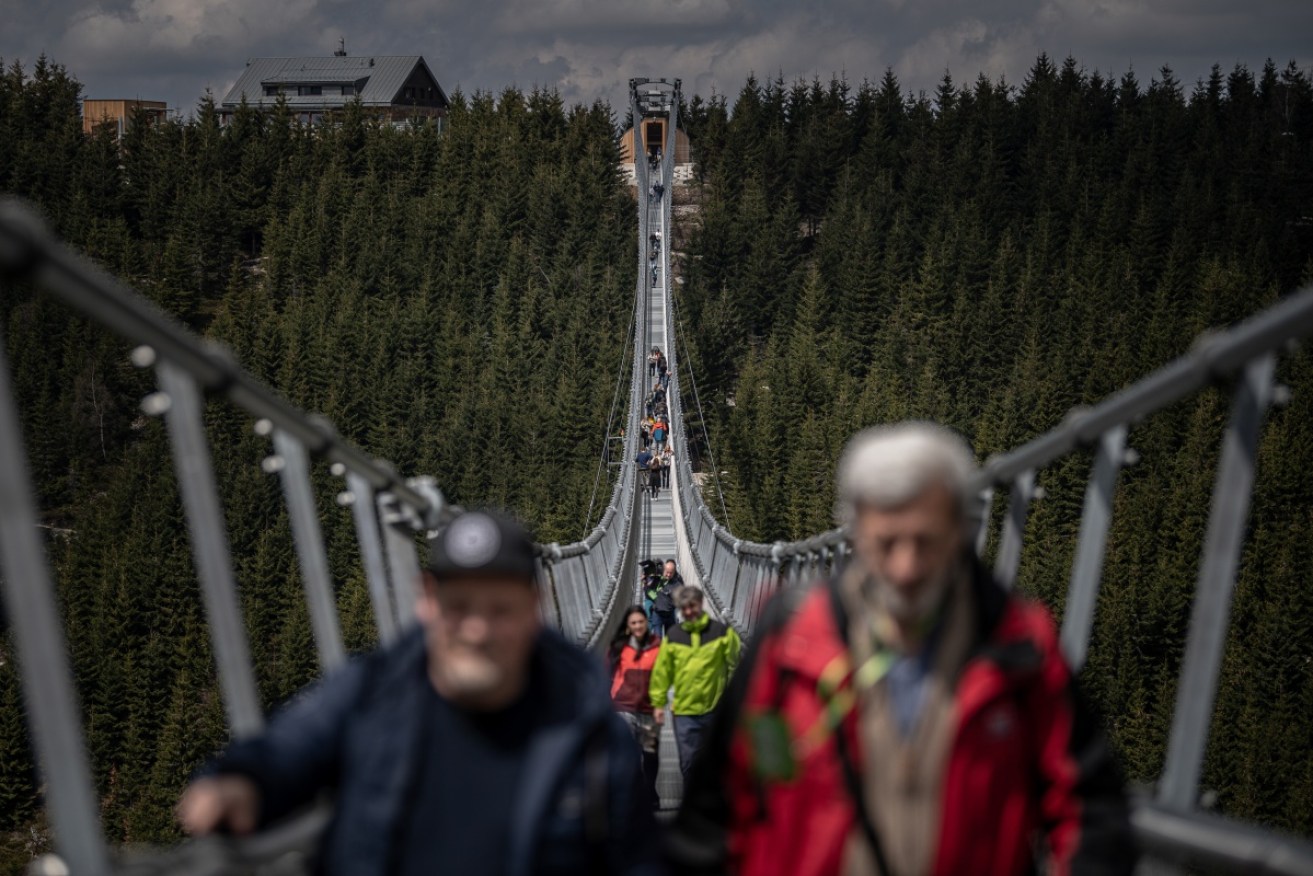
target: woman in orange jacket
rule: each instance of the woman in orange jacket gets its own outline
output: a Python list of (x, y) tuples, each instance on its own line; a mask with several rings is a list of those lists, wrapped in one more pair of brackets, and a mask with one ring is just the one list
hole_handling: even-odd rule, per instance
[(641, 605), (632, 605), (626, 609), (609, 651), (612, 705), (629, 725), (642, 751), (642, 766), (654, 809), (660, 805), (655, 789), (658, 764), (657, 746), (658, 730), (649, 693), (650, 677), (658, 656), (661, 639), (650, 631), (646, 613)]

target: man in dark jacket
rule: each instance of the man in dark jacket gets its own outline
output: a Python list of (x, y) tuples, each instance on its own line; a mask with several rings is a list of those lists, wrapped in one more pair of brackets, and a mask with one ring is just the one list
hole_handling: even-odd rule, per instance
[(694, 763), (670, 847), (678, 873), (754, 876), (952, 876), (1019, 876), (1035, 872), (1037, 850), (1045, 859), (1044, 873), (1129, 874), (1135, 861), (1121, 779), (1098, 724), (1078, 694), (1047, 610), (1004, 591), (969, 552), (965, 512), (974, 461), (962, 439), (932, 424), (916, 423), (871, 430), (855, 437), (839, 466), (838, 501), (853, 544), (853, 560), (836, 578), (809, 589), (786, 591), (762, 614), (753, 645), (704, 741), (705, 756)]
[(674, 592), (684, 585), (684, 580), (677, 570), (675, 559), (668, 559), (664, 564), (662, 573), (656, 582), (653, 604), (653, 611), (659, 617), (663, 629), (668, 630), (674, 628), (677, 622), (674, 598)]
[(622, 720), (611, 709), (606, 682), (594, 660), (541, 625), (532, 541), (516, 523), (477, 511), (460, 516), (435, 538), (416, 611), (420, 625), (390, 649), (374, 652), (321, 682), (276, 716), (261, 736), (233, 744), (185, 793), (178, 810), (184, 827), (194, 834), (226, 828), (240, 834), (277, 820), (329, 792), (336, 810), (322, 843), (321, 872), (354, 876), (433, 873), (520, 876), (587, 873), (658, 874), (654, 823), (643, 792), (638, 747)]

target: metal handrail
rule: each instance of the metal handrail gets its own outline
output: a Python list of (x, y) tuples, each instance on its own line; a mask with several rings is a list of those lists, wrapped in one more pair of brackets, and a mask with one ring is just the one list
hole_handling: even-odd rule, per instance
[(1132, 829), (1140, 849), (1156, 858), (1191, 868), (1195, 872), (1223, 874), (1245, 873), (1254, 876), (1307, 876), (1313, 863), (1313, 844), (1307, 840), (1241, 823), (1206, 812), (1178, 810), (1155, 802), (1146, 797), (1136, 801), (1131, 814)]
[(339, 435), (327, 419), (302, 412), (276, 392), (244, 371), (225, 349), (190, 332), (123, 283), (66, 244), (58, 241), (35, 210), (15, 198), (0, 199), (0, 274), (10, 280), (30, 279), (134, 344), (144, 345), (190, 374), (206, 393), (221, 395), (256, 418), (269, 420), (276, 428), (296, 438), (310, 452), (364, 476), (377, 491), (387, 490), (438, 525), (433, 516), (447, 509), (435, 508), (389, 465), (374, 459)]
[(332, 817), (332, 806), (320, 804), (255, 834), (243, 837), (216, 835), (191, 840), (174, 847), (162, 850), (129, 848), (122, 853), (115, 869), (115, 876), (229, 876), (237, 872), (254, 876), (302, 876), (316, 856), (321, 838)]
[(1189, 352), (1091, 408), (1075, 407), (1058, 427), (1010, 452), (987, 460), (976, 480), (977, 488), (1008, 485), (1022, 471), (1041, 468), (1078, 448), (1092, 446), (1108, 429), (1137, 419), (1238, 373), (1248, 362), (1267, 352), (1279, 350), (1289, 343), (1313, 334), (1313, 285), (1288, 296), (1266, 310), (1232, 328), (1200, 334)]
[[(974, 477), (971, 488), (977, 492), (998, 486), (1008, 486), (1022, 472), (1043, 467), (1072, 451), (1094, 445), (1106, 431), (1160, 409), (1206, 387), (1232, 377), (1249, 360), (1262, 351), (1273, 350), (1313, 334), (1313, 285), (1290, 295), (1266, 311), (1230, 329), (1205, 333), (1198, 338), (1191, 351), (1095, 406), (1074, 408), (1059, 426), (1012, 451), (988, 459)], [(767, 543), (739, 540), (738, 553), (752, 556), (789, 558), (845, 543), (847, 534), (841, 526), (800, 540)], [(716, 537), (732, 548), (736, 538), (725, 529), (717, 528)], [(704, 502), (698, 501), (698, 510), (715, 518)]]

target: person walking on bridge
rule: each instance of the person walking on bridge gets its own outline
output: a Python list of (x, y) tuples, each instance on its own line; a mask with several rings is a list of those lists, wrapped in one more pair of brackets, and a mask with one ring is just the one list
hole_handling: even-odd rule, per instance
[(668, 632), (651, 677), (650, 694), (658, 723), (663, 723), (668, 693), (674, 687), (672, 711), (681, 772), (686, 775), (701, 745), (703, 734), (739, 660), (742, 642), (736, 632), (725, 623), (713, 619), (704, 611), (702, 590), (685, 584), (675, 592), (674, 599), (682, 621)]
[(650, 629), (658, 638), (662, 637), (664, 626), (663, 618), (654, 610), (656, 600), (660, 592), (662, 575), (661, 570), (661, 563), (652, 559), (645, 559), (639, 564), (642, 571), (640, 582), (640, 589), (643, 599), (643, 608), (648, 617)]
[(852, 439), (839, 465), (838, 506), (853, 546), (853, 560), (838, 576), (810, 588), (785, 590), (762, 613), (748, 657), (709, 733), (706, 753), (691, 773), (668, 847), (676, 872), (794, 876), (926, 876), (1019, 876), (1040, 870), (1057, 874), (1130, 874), (1135, 857), (1122, 781), (1102, 733), (1076, 688), (1048, 611), (1001, 588), (970, 550), (967, 512), (975, 460), (963, 439), (933, 424), (917, 423), (868, 430)]
[(677, 565), (675, 559), (668, 559), (661, 566), (661, 571), (656, 579), (653, 590), (653, 613), (659, 621), (658, 628), (662, 630), (672, 629), (676, 624), (676, 605), (674, 599), (674, 593), (686, 583), (677, 570)]
[(655, 499), (659, 494), (661, 483), (661, 476), (662, 462), (659, 454), (654, 453), (650, 457), (648, 471), (648, 490), (651, 498)]
[(405, 876), (434, 873), (533, 876), (597, 872), (657, 876), (662, 872), (655, 825), (641, 775), (639, 749), (624, 722), (612, 709), (606, 680), (596, 660), (541, 624), (534, 545), (523, 527), (498, 515), (470, 512), (458, 517), (432, 539), (415, 611), (419, 624), (391, 646), (354, 661), (289, 703), (258, 737), (234, 742), (183, 795), (177, 813), (188, 832), (202, 835), (225, 827), (240, 834), (277, 821), (329, 792), (334, 799), (334, 815), (321, 841), (320, 872), (348, 876)]
[(652, 807), (657, 808), (659, 804), (656, 788), (659, 734), (649, 693), (651, 673), (659, 654), (661, 636), (650, 629), (646, 610), (640, 605), (632, 605), (626, 609), (620, 626), (613, 637), (608, 656), (611, 675), (611, 694), (613, 706), (629, 726), (642, 751), (642, 769)]
[[(668, 423), (664, 416), (656, 417), (653, 427), (652, 434), (652, 438), (654, 445), (654, 453), (659, 456), (664, 452), (669, 428)], [(659, 397), (664, 400), (663, 392)], [(654, 395), (657, 391), (658, 390), (654, 390)]]

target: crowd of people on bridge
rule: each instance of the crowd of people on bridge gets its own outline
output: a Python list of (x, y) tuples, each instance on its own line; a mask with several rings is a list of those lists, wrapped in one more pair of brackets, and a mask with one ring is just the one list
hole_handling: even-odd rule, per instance
[(650, 497), (657, 497), (661, 489), (669, 487), (671, 469), (674, 463), (674, 453), (671, 447), (667, 397), (670, 374), (664, 354), (659, 347), (653, 346), (648, 357), (648, 375), (654, 382), (644, 401), (644, 412), (639, 439), (639, 449), (634, 459), (640, 473), (639, 485)]
[[(824, 580), (780, 590), (756, 620), (744, 655), (737, 631), (706, 613), (703, 591), (684, 582), (673, 560), (641, 563), (640, 601), (626, 609), (606, 647), (606, 666), (544, 626), (535, 545), (523, 527), (495, 513), (465, 512), (434, 536), (418, 590), (417, 625), (394, 644), (355, 660), (279, 710), (262, 733), (236, 740), (189, 786), (178, 807), (180, 821), (194, 835), (225, 829), (241, 834), (272, 824), (327, 794), (335, 804), (318, 859), (322, 872), (349, 874), (708, 874), (806, 876), (1072, 873), (1130, 874), (1136, 862), (1123, 781), (1100, 723), (1075, 684), (1048, 610), (1000, 587), (971, 551), (967, 512), (975, 460), (962, 438), (935, 425), (917, 423), (867, 430), (850, 441), (838, 468), (839, 511), (853, 548), (849, 564)], [(673, 823), (660, 828), (653, 814), (660, 731), (670, 711), (684, 789)]]
[[(659, 441), (659, 447), (655, 441), (649, 446), (641, 447), (635, 458), (635, 464), (642, 478), (639, 482), (639, 486), (645, 494), (652, 498), (658, 498), (661, 488), (668, 488), (671, 469), (674, 462), (674, 453), (668, 442), (664, 438)], [(663, 434), (667, 427), (660, 421), (656, 421), (649, 433), (645, 424), (645, 434)]]

